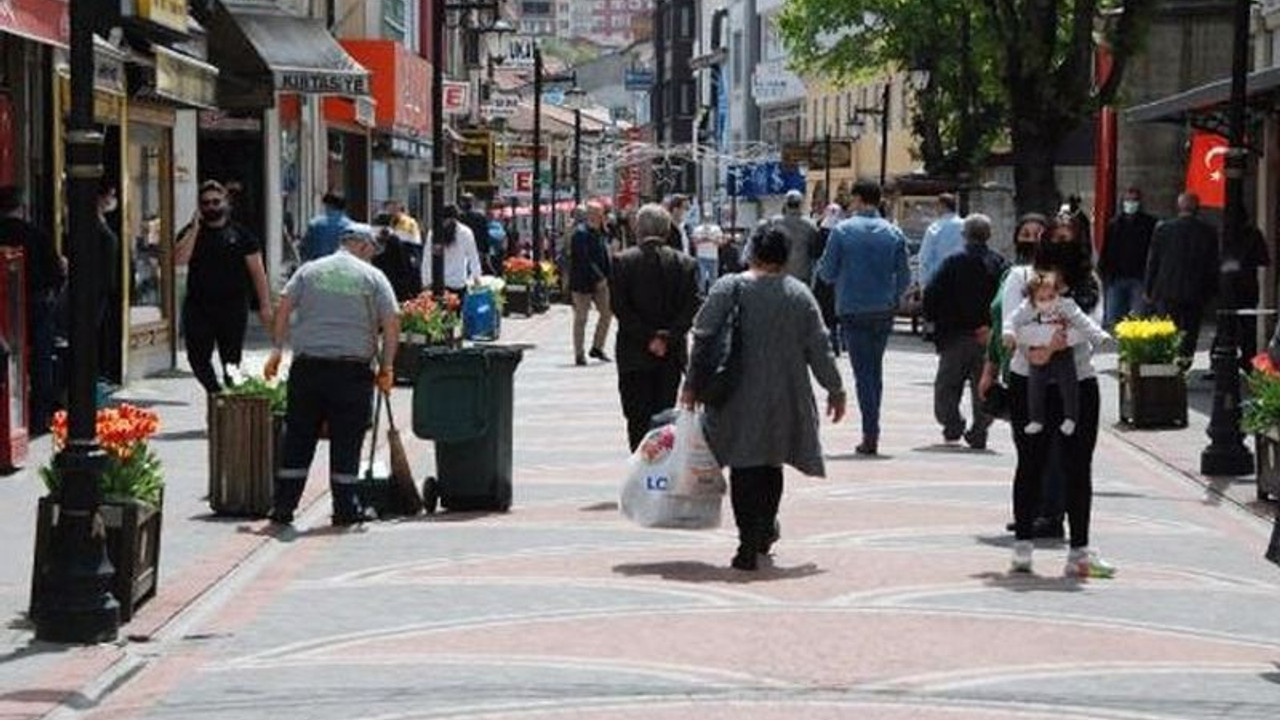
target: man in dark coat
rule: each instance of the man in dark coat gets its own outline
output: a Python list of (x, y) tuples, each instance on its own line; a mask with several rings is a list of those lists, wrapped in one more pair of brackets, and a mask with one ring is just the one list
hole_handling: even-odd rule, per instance
[(674, 406), (687, 356), (687, 336), (698, 308), (698, 268), (694, 257), (666, 245), (672, 217), (660, 205), (652, 204), (641, 208), (636, 217), (635, 230), (639, 245), (623, 252), (615, 261), (612, 283), (613, 306), (619, 325), (616, 346), (621, 402), (627, 422), (630, 448), (633, 452), (643, 439), (654, 415)]
[(1148, 258), (1145, 279), (1146, 301), (1153, 305), (1156, 313), (1170, 317), (1184, 334), (1179, 354), (1183, 365), (1189, 367), (1194, 357), (1204, 308), (1216, 292), (1219, 274), (1218, 241), (1215, 229), (1199, 218), (1199, 197), (1191, 193), (1184, 193), (1178, 196), (1178, 217), (1157, 224)]
[[(990, 304), (997, 293), (1008, 264), (1002, 257), (987, 246), (991, 233), (991, 223), (987, 216), (975, 213), (964, 220), (963, 233), (965, 244), (963, 251), (946, 258), (924, 291), (923, 307), (925, 318), (935, 324), (934, 338), (940, 358), (934, 389), (935, 417), (943, 428), (944, 440), (949, 443), (964, 439), (973, 449), (985, 449), (992, 418), (982, 412), (978, 386), (982, 371), (990, 332)], [(967, 432), (965, 419), (959, 409), (966, 382), (970, 387), (973, 421)]]
[(1156, 218), (1141, 209), (1141, 191), (1134, 186), (1125, 191), (1120, 213), (1108, 223), (1097, 268), (1104, 284), (1106, 327), (1110, 328), (1130, 314), (1143, 314), (1146, 310), (1143, 298), (1145, 270), (1152, 238), (1157, 222)]
[(611, 270), (611, 259), (604, 234), (604, 209), (598, 203), (589, 203), (586, 209), (586, 218), (576, 226), (573, 234), (570, 262), (570, 288), (573, 304), (573, 343), (576, 366), (587, 366), (587, 355), (584, 351), (585, 333), (590, 308), (594, 303), (598, 316), (593, 341), (589, 356), (602, 362), (611, 362), (604, 350), (613, 316), (609, 285)]

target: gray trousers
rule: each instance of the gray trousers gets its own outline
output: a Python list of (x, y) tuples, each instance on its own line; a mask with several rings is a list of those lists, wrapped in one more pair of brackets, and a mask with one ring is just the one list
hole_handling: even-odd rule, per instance
[(611, 308), (610, 292), (608, 282), (601, 280), (591, 293), (572, 292), (573, 308), (573, 345), (575, 357), (584, 357), (584, 343), (589, 311), (593, 303), (599, 315), (595, 328), (592, 350), (604, 350), (613, 316)]
[(993, 419), (981, 411), (978, 387), (985, 359), (985, 349), (970, 332), (941, 338), (938, 345), (939, 363), (934, 385), (935, 418), (942, 425), (944, 437), (950, 440), (957, 440), (965, 433), (966, 421), (960, 410), (966, 383), (970, 390), (973, 422), (969, 433), (976, 439), (984, 439)]

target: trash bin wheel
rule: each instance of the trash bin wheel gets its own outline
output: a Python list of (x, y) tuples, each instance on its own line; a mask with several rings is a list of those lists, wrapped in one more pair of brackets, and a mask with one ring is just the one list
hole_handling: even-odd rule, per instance
[(430, 516), (436, 513), (439, 500), (439, 495), (438, 482), (435, 477), (427, 477), (424, 481), (422, 491), (425, 512)]

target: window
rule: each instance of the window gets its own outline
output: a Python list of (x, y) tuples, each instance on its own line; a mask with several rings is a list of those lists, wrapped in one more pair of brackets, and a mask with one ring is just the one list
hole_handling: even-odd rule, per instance
[(163, 259), (172, 243), (170, 161), (171, 136), (169, 128), (131, 121), (128, 136), (128, 152), (127, 201), (123, 209), (123, 225), (122, 242), (128, 243), (129, 250), (121, 255), (128, 258), (131, 280), (129, 284), (130, 328), (141, 329), (166, 321), (171, 277)]
[(383, 34), (385, 38), (403, 42), (406, 38), (406, 0), (382, 0), (382, 24)]
[(740, 29), (733, 32), (733, 39), (731, 51), (732, 55), (731, 63), (733, 78), (733, 87), (736, 88), (740, 87), (742, 78), (746, 75), (745, 59), (743, 49), (743, 33)]
[(691, 4), (683, 4), (679, 7), (680, 27), (680, 39), (692, 39), (695, 35), (693, 8)]

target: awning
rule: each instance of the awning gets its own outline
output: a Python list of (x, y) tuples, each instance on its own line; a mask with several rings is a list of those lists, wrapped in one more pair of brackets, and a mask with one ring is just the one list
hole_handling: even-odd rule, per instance
[(15, 35), (38, 42), (65, 48), (69, 41), (69, 6), (67, 0), (11, 0), (7, 2), (0, 2), (0, 31)]
[[(1220, 134), (1226, 134), (1227, 121), (1226, 117), (1227, 105), (1230, 99), (1231, 81), (1228, 77), (1150, 102), (1127, 109), (1124, 114), (1127, 121), (1133, 123), (1163, 122), (1190, 126)], [(1259, 115), (1275, 110), (1277, 99), (1280, 95), (1280, 67), (1273, 67), (1249, 73), (1247, 82), (1249, 125), (1259, 120)]]
[(143, 55), (131, 58), (129, 73), (131, 92), (138, 96), (187, 108), (210, 109), (217, 107), (216, 85), (219, 72), (216, 68), (198, 59), (154, 43), (150, 48), (154, 54), (150, 57)]
[(330, 34), (320, 20), (281, 13), (230, 10), (219, 3), (210, 18), (208, 42), (211, 63), (220, 69), (218, 85), (218, 103), (221, 108), (237, 109), (273, 107), (276, 92), (316, 95), (366, 96), (370, 94), (369, 73), (348, 54)]

